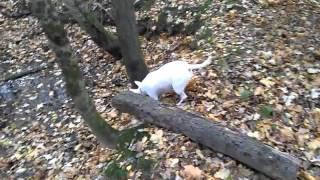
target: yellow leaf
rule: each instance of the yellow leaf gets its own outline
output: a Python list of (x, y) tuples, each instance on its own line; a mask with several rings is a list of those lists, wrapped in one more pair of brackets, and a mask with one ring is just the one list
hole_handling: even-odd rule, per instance
[(318, 123), (319, 126), (320, 124), (320, 108), (315, 108), (311, 113), (311, 115), (314, 121)]
[(220, 43), (217, 43), (216, 46), (217, 47), (221, 49), (225, 48), (224, 47), (224, 44)]
[(315, 78), (311, 84), (314, 86), (320, 86), (320, 76), (319, 76)]
[(114, 118), (116, 118), (118, 115), (118, 113), (116, 109), (115, 109), (111, 110), (111, 111), (107, 113), (109, 117)]
[(280, 133), (282, 141), (285, 142), (290, 142), (295, 140), (294, 133), (291, 128), (288, 127), (284, 127), (280, 129)]
[(192, 165), (188, 165), (184, 166), (183, 174), (185, 177), (185, 179), (190, 180), (200, 180), (201, 178), (202, 171), (197, 167), (195, 167)]
[(264, 92), (264, 88), (260, 86), (255, 89), (254, 94), (255, 96), (260, 95), (262, 95)]
[(246, 134), (250, 137), (256, 138), (256, 139), (260, 140), (261, 138), (260, 133), (257, 131), (253, 131), (255, 132), (249, 132)]
[(221, 115), (211, 114), (212, 113), (208, 114), (209, 118), (215, 121), (219, 121), (222, 120), (217, 117)]
[(318, 138), (317, 138), (308, 143), (308, 148), (311, 150), (315, 150), (319, 148), (320, 148), (320, 137)]
[(299, 176), (300, 179), (305, 180), (316, 180), (316, 178), (311, 175), (307, 172), (305, 171), (301, 171), (298, 176)]
[(289, 106), (288, 109), (289, 110), (299, 113), (303, 112), (303, 107), (300, 105), (292, 105), (294, 106)]
[(283, 1), (281, 0), (267, 0), (268, 4), (271, 5), (277, 5), (281, 3)]
[(214, 174), (215, 179), (216, 178), (223, 179), (227, 179), (230, 175), (230, 170), (225, 168), (223, 168), (221, 169)]
[(159, 129), (161, 130), (156, 130), (152, 135), (151, 133), (150, 141), (156, 144), (161, 145), (163, 144), (163, 130)]
[(196, 153), (201, 159), (205, 159), (205, 158), (200, 149), (196, 149)]
[(210, 90), (204, 95), (207, 96), (210, 100), (211, 98), (211, 100), (216, 98), (217, 96), (214, 92), (213, 94), (211, 90)]
[(30, 151), (27, 155), (26, 157), (29, 161), (30, 160), (33, 158), (37, 157), (39, 154), (39, 150), (37, 149), (32, 149), (34, 150), (30, 150)]
[(167, 159), (166, 162), (166, 166), (169, 167), (174, 168), (172, 167), (177, 167), (178, 163), (179, 163), (179, 159), (177, 158), (169, 158), (171, 159)]
[(261, 83), (267, 87), (269, 88), (275, 85), (275, 84), (274, 80), (273, 82), (271, 78), (263, 78), (265, 79), (261, 79), (260, 82)]
[(130, 165), (126, 167), (126, 170), (129, 171), (132, 169), (132, 166)]
[(235, 99), (233, 100), (229, 100), (224, 102), (222, 106), (223, 108), (227, 108), (233, 106), (236, 102), (238, 100)]

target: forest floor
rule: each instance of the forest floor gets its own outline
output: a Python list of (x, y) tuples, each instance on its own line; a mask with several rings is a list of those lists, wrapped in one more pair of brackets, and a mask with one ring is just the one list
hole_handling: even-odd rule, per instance
[[(214, 55), (214, 62), (206, 69), (196, 73), (196, 87), (186, 93), (190, 96), (181, 108), (201, 115), (211, 120), (252, 137), (279, 150), (295, 156), (304, 161), (304, 178), (320, 178), (320, 6), (316, 1), (248, 0), (214, 0), (210, 1), (200, 0), (185, 1), (171, 0), (166, 3), (156, 0), (152, 6), (143, 13), (138, 14), (139, 18), (147, 16), (155, 19), (164, 6), (194, 7), (205, 4), (201, 17), (204, 24), (195, 35), (178, 34), (173, 36), (164, 33), (148, 40), (141, 37), (141, 47), (148, 67), (152, 70), (167, 62), (182, 58), (191, 63), (203, 62), (207, 53)], [(74, 108), (72, 102), (66, 94), (61, 71), (55, 62), (53, 53), (48, 46), (47, 41), (36, 19), (30, 16), (18, 19), (8, 18), (0, 13), (0, 75), (17, 73), (31, 68), (53, 64), (36, 73), (10, 81), (0, 83), (0, 177), (7, 179), (27, 178), (40, 179), (70, 178), (75, 179), (103, 179), (104, 170), (112, 162), (123, 169), (117, 173), (127, 173), (131, 179), (143, 179), (147, 175), (155, 179), (181, 179), (189, 177), (208, 179), (269, 179), (264, 176), (234, 160), (191, 141), (185, 136), (152, 126), (140, 129), (148, 135), (131, 145), (131, 149), (137, 152), (137, 156), (151, 160), (141, 164), (147, 169), (152, 167), (151, 173), (135, 167), (128, 158), (121, 161), (119, 153), (101, 147)], [(106, 120), (118, 129), (122, 129), (139, 121), (126, 114), (119, 114), (110, 104), (111, 98), (119, 92), (126, 90), (130, 87), (124, 67), (96, 45), (78, 25), (66, 25), (69, 37), (75, 52), (81, 59), (80, 65), (85, 78), (86, 84), (98, 110)], [(181, 17), (172, 17), (173, 21), (188, 23), (192, 15)], [(178, 98), (174, 96), (166, 96), (160, 100), (173, 105)], [(12, 1), (3, 1), (1, 7), (12, 8)]]

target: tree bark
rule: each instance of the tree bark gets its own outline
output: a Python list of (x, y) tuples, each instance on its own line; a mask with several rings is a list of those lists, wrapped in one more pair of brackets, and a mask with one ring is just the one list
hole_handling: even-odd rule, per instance
[[(189, 35), (193, 34), (203, 25), (203, 21), (200, 17), (204, 10), (206, 5), (204, 3), (203, 5), (199, 4), (199, 6), (195, 7), (185, 7), (181, 9), (177, 7), (164, 7), (161, 11), (156, 20), (152, 20), (150, 17), (146, 17), (137, 21), (137, 27), (139, 35), (145, 35), (146, 38), (151, 38), (152, 36), (156, 36), (162, 33), (168, 33), (169, 35), (182, 34)], [(97, 3), (93, 4), (99, 4), (97, 9), (92, 13), (101, 15), (101, 20), (100, 20), (103, 25), (113, 26), (115, 25), (114, 18), (108, 8), (109, 3), (103, 4)], [(169, 22), (168, 18), (168, 14), (172, 15), (175, 18), (184, 17), (188, 14), (185, 12), (190, 12), (193, 14), (198, 14), (193, 16), (193, 20), (187, 24), (182, 22), (180, 23), (173, 22)], [(138, 11), (145, 8), (150, 5), (148, 1), (142, 0), (140, 1), (135, 1), (135, 10)]]
[(50, 0), (32, 0), (32, 11), (33, 15), (39, 19), (43, 29), (46, 35), (49, 40), (50, 45), (56, 55), (56, 59), (60, 66), (65, 79), (67, 92), (71, 97), (73, 101), (75, 106), (78, 110), (82, 116), (85, 121), (102, 144), (110, 148), (115, 148), (117, 143), (118, 137), (118, 132), (109, 125), (106, 122), (99, 114), (96, 110), (95, 106), (89, 96), (85, 88), (85, 84), (83, 80), (82, 75), (78, 66), (78, 59), (74, 56), (68, 39), (63, 24), (59, 20), (56, 13)]
[(148, 70), (143, 58), (138, 37), (137, 29), (136, 24), (135, 13), (132, 0), (112, 0), (112, 4), (114, 9), (115, 21), (117, 28), (118, 37), (120, 42), (121, 51), (124, 59), (124, 64), (131, 83), (133, 87), (137, 87), (134, 82), (136, 80), (142, 81), (147, 74), (148, 74)]
[(76, 0), (68, 0), (64, 2), (66, 3), (69, 10), (69, 13), (78, 23), (90, 36), (95, 43), (106, 51), (110, 53), (115, 59), (121, 59), (122, 57), (118, 38), (111, 33), (105, 30), (103, 26), (92, 12), (89, 11), (87, 6), (82, 4), (86, 3), (85, 2)]
[(292, 180), (296, 179), (300, 165), (299, 160), (287, 154), (283, 153), (263, 144), (252, 138), (242, 134), (234, 132), (219, 124), (205, 119), (197, 115), (187, 112), (175, 107), (166, 107), (159, 102), (151, 99), (151, 98), (129, 92), (124, 92), (114, 97), (112, 101), (113, 106), (122, 112), (129, 113), (146, 122), (151, 123), (164, 128), (169, 129), (175, 132), (184, 134), (194, 141), (209, 147), (214, 150), (229, 156), (270, 177), (275, 179)]

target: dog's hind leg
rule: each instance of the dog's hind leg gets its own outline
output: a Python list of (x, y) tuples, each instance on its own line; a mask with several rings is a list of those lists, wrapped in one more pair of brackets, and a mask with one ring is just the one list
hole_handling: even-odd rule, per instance
[(186, 77), (182, 79), (179, 79), (179, 81), (175, 81), (172, 86), (174, 91), (176, 91), (174, 92), (180, 96), (180, 100), (177, 104), (177, 105), (181, 105), (181, 104), (187, 97), (187, 95), (185, 93), (185, 89), (188, 84), (190, 78), (188, 77)]

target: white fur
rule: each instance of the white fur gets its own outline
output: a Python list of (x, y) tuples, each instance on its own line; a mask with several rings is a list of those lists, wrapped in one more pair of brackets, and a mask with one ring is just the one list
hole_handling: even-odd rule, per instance
[(176, 93), (180, 96), (180, 101), (176, 104), (179, 105), (187, 98), (187, 96), (184, 91), (186, 86), (187, 86), (193, 75), (192, 70), (197, 69), (203, 68), (207, 66), (211, 63), (212, 58), (210, 55), (207, 60), (200, 64), (189, 64), (183, 61), (174, 61), (166, 64), (161, 67), (157, 70), (149, 73), (142, 82), (136, 81), (135, 82), (138, 87), (137, 89), (130, 89), (132, 92), (140, 94), (145, 94), (156, 100), (158, 100), (160, 94), (174, 91)]

